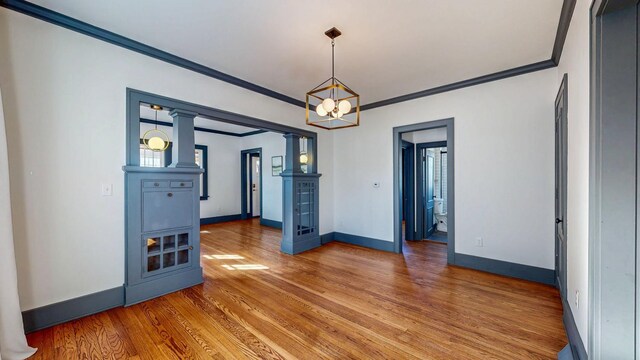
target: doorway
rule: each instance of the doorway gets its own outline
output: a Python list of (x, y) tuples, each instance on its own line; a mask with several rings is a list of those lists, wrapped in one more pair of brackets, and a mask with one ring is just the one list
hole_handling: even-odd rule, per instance
[(247, 219), (260, 217), (262, 213), (262, 148), (256, 148), (241, 151), (241, 219)]
[[(447, 219), (447, 233), (446, 237), (447, 253), (447, 262), (451, 264), (455, 263), (455, 199), (454, 176), (454, 118), (445, 119), (408, 125), (393, 128), (393, 188), (394, 200), (393, 205), (394, 241), (394, 251), (402, 254), (403, 240), (403, 235), (408, 227), (403, 232), (403, 218), (408, 219), (414, 217), (413, 210), (415, 210), (415, 234), (424, 232), (418, 222), (421, 216), (417, 216), (417, 211), (421, 206), (413, 207), (410, 201), (405, 201), (410, 190), (405, 180), (408, 176), (408, 168), (413, 168), (407, 163), (414, 160), (407, 157), (409, 146), (408, 142), (415, 146), (414, 159), (419, 160), (418, 146), (416, 144), (446, 140), (445, 145), (447, 149), (445, 156), (448, 164), (442, 173), (442, 184), (446, 183), (447, 195), (446, 203)], [(416, 141), (412, 133), (420, 132), (424, 130), (435, 130), (443, 135), (443, 139), (426, 140), (421, 138), (420, 142)], [(416, 179), (414, 185), (418, 185), (417, 179), (418, 171), (417, 166), (415, 171)], [(415, 186), (416, 196), (421, 187)], [(406, 240), (412, 239), (410, 234), (406, 234)], [(433, 202), (433, 210), (435, 213), (435, 198)], [(416, 200), (413, 205), (419, 205), (419, 200)], [(429, 167), (427, 159), (425, 168)], [(417, 195), (414, 199), (421, 199)], [(437, 172), (434, 168), (433, 175)]]
[(555, 262), (556, 282), (562, 297), (567, 298), (566, 288), (567, 266), (566, 220), (567, 208), (567, 132), (567, 74), (565, 74), (562, 81), (555, 103), (555, 225)]
[(420, 143), (416, 145), (416, 152), (418, 159), (416, 163), (417, 202), (416, 239), (427, 239), (439, 242), (447, 242), (446, 185), (443, 184), (446, 182), (447, 141), (432, 142)]

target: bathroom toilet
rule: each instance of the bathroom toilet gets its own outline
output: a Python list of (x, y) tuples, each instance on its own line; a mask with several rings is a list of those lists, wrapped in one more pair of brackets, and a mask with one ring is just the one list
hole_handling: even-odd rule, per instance
[(443, 199), (441, 198), (434, 198), (434, 209), (435, 217), (437, 225), (436, 226), (436, 230), (442, 232), (447, 232), (447, 214), (448, 213), (444, 212)]

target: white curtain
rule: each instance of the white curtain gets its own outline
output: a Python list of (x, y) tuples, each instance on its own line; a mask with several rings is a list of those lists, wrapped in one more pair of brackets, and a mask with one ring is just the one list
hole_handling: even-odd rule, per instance
[(2, 103), (2, 96), (0, 91), (0, 360), (24, 359), (34, 354), (36, 350), (28, 346), (24, 332), (18, 295), (16, 265), (15, 259), (10, 200), (8, 155), (5, 124)]

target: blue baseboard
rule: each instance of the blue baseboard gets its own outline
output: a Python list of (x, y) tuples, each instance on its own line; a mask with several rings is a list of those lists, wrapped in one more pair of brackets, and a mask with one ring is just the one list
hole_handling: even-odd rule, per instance
[(281, 221), (277, 221), (264, 218), (261, 218), (260, 220), (260, 224), (266, 226), (275, 228), (282, 229), (282, 223)]
[(233, 215), (227, 215), (214, 217), (202, 218), (200, 220), (200, 224), (203, 225), (214, 224), (224, 222), (239, 220), (241, 219), (241, 215), (239, 214), (235, 214)]
[(49, 305), (25, 311), (22, 314), (25, 332), (29, 333), (83, 317), (101, 312), (112, 308), (124, 306), (124, 286), (118, 287)]
[(562, 300), (563, 306), (563, 321), (572, 355), (574, 360), (584, 360), (588, 359), (585, 347), (578, 330), (570, 307), (568, 303), (564, 299)]
[(549, 285), (555, 285), (555, 271), (553, 270), (498, 260), (457, 253), (455, 253), (455, 258), (454, 265), (473, 269), (510, 277), (532, 281)]
[(322, 244), (324, 244), (332, 241), (336, 241), (369, 248), (385, 251), (394, 252), (394, 243), (390, 241), (386, 241), (382, 240), (355, 235), (342, 233), (338, 232), (326, 233), (328, 234), (321, 235), (321, 240)]
[(334, 241), (334, 234), (333, 232), (329, 232), (331, 233), (324, 234), (320, 236), (321, 244), (323, 245), (330, 242)]

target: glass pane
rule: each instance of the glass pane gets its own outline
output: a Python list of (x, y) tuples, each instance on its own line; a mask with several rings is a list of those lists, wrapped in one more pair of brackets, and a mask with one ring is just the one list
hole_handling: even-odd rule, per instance
[(186, 246), (189, 244), (189, 235), (188, 233), (178, 234), (178, 245), (179, 247)]
[(146, 239), (147, 253), (151, 253), (160, 251), (160, 239), (159, 237), (156, 237), (152, 238), (148, 238)]
[(147, 258), (147, 271), (149, 272), (154, 271), (160, 269), (160, 257), (159, 255), (155, 255)]
[(163, 237), (163, 252), (170, 251), (174, 249), (175, 249), (175, 235), (169, 235), (171, 236), (167, 236)]
[(171, 252), (169, 253), (164, 253), (163, 256), (163, 268), (171, 267), (175, 265), (175, 252)]
[(185, 249), (186, 250), (182, 250), (178, 251), (178, 264), (184, 264), (189, 262), (189, 250)]

